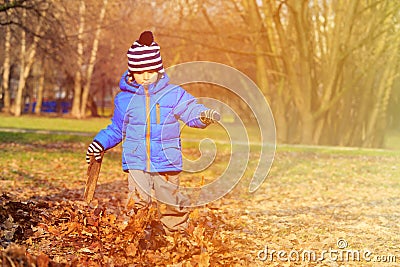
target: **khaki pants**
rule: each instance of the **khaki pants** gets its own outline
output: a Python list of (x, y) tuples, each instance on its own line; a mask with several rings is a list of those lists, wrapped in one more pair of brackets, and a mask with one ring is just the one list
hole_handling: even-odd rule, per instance
[(172, 232), (186, 229), (189, 215), (188, 209), (183, 207), (188, 204), (188, 199), (179, 193), (179, 173), (175, 172), (157, 173), (150, 173), (139, 170), (129, 170), (128, 181), (129, 190), (128, 203), (134, 203), (134, 209), (139, 209), (148, 207), (152, 201), (152, 192), (154, 189), (154, 197), (157, 201), (157, 206), (160, 220), (163, 225), (166, 232)]

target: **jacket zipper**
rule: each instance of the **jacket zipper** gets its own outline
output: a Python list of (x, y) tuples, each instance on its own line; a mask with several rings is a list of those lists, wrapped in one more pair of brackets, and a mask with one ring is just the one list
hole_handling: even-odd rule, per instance
[(146, 133), (146, 167), (147, 171), (150, 171), (150, 133), (151, 129), (150, 112), (150, 98), (148, 90), (147, 86), (146, 88), (145, 86), (146, 105), (146, 124), (147, 128)]

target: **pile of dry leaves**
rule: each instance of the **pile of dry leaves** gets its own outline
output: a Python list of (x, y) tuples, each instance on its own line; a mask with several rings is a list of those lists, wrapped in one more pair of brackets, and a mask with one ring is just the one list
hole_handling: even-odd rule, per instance
[(155, 208), (141, 211), (137, 215), (127, 216), (121, 207), (118, 200), (110, 201), (104, 205), (88, 205), (83, 201), (67, 199), (32, 199), (26, 202), (15, 201), (3, 194), (0, 205), (0, 221), (5, 222), (0, 225), (0, 241), (3, 248), (0, 259), (1, 266), (124, 266), (129, 265), (144, 266), (184, 264), (186, 266), (208, 266), (223, 265), (234, 260), (240, 261), (239, 257), (230, 254), (228, 247), (230, 243), (228, 236), (224, 235), (224, 230), (230, 227), (212, 209), (204, 208), (192, 211), (190, 226), (187, 233), (177, 233), (170, 235), (166, 235), (162, 232)]

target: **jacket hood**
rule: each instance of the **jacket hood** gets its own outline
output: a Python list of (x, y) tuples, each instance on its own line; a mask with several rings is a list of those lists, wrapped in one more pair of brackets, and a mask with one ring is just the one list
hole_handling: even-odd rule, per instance
[[(135, 81), (131, 82), (129, 80), (128, 71), (126, 71), (122, 76), (120, 80), (119, 86), (122, 91), (125, 91), (141, 95), (145, 95), (145, 90), (143, 85), (139, 84)], [(149, 83), (148, 90), (149, 94), (154, 94), (166, 87), (168, 85), (169, 79), (168, 75), (164, 72), (161, 77), (157, 82), (150, 84)]]

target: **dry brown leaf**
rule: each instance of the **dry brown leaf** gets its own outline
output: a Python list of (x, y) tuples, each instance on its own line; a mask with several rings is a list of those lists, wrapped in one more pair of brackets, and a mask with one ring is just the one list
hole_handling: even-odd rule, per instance
[(138, 247), (136, 244), (130, 243), (132, 244), (128, 244), (125, 249), (126, 255), (129, 256), (134, 257), (136, 255)]
[(195, 259), (199, 266), (206, 267), (210, 266), (210, 255), (206, 252), (204, 252), (199, 255), (195, 255), (194, 254), (193, 259)]

